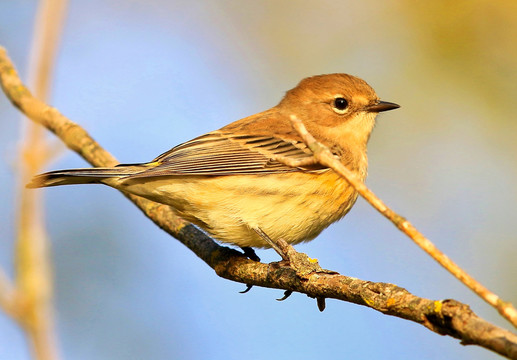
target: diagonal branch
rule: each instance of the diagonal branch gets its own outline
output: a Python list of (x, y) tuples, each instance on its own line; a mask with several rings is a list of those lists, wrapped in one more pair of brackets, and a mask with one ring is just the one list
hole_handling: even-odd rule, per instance
[[(484, 300), (498, 310), (499, 313), (517, 327), (517, 311), (511, 303), (503, 301), (499, 296), (489, 290), (471, 276), (443, 253), (428, 239), (421, 233), (407, 220), (392, 210), (380, 199), (362, 182), (335, 157), (327, 147), (317, 141), (307, 130), (302, 121), (294, 115), (291, 115), (291, 120), (293, 127), (300, 135), (309, 148), (313, 151), (313, 159), (319, 163), (332, 169), (349, 182), (354, 189), (377, 210), (394, 224), (398, 228), (409, 237), (435, 260), (447, 270)], [(275, 159), (290, 166), (296, 167), (301, 165), (295, 160), (278, 157)]]
[[(192, 225), (174, 215), (170, 208), (135, 196), (124, 194), (136, 205), (157, 225), (185, 245), (210, 266), (219, 276), (234, 281), (252, 285), (300, 292), (317, 299), (333, 298), (369, 307), (380, 312), (416, 322), (441, 335), (448, 335), (461, 340), (461, 344), (475, 344), (512, 359), (517, 359), (517, 336), (482, 319), (472, 312), (468, 306), (453, 300), (435, 301), (418, 297), (399, 287), (391, 284), (368, 282), (322, 269), (319, 265), (304, 254), (299, 253), (301, 266), (296, 269), (280, 265), (279, 263), (265, 264), (248, 259), (238, 251), (219, 245)], [(49, 106), (33, 97), (20, 80), (4, 49), (0, 47), (0, 80), (2, 88), (14, 106), (34, 121), (41, 124), (54, 133), (69, 147), (94, 166), (112, 166), (117, 164), (115, 158), (94, 141), (86, 131)]]

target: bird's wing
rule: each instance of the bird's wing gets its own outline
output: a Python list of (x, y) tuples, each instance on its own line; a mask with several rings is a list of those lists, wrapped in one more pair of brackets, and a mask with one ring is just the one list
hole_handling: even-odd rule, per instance
[(312, 156), (310, 149), (302, 142), (282, 139), (277, 137), (267, 136), (239, 135), (217, 131), (199, 137), (177, 146), (161, 155), (146, 165), (147, 169), (141, 172), (131, 175), (125, 178), (132, 178), (183, 175), (208, 176), (213, 176), (243, 174), (262, 174), (301, 171), (311, 172), (327, 169), (317, 164), (295, 168), (283, 164), (275, 159), (276, 155), (292, 159), (306, 159)]

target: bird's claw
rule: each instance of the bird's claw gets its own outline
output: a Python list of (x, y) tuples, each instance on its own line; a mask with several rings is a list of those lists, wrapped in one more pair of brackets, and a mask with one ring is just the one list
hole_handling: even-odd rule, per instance
[(238, 292), (241, 294), (244, 294), (250, 291), (253, 286), (254, 285), (248, 284), (246, 284), (246, 289), (242, 291)]
[(289, 290), (285, 290), (284, 295), (282, 298), (276, 299), (278, 301), (283, 301), (287, 299), (292, 293), (294, 291)]

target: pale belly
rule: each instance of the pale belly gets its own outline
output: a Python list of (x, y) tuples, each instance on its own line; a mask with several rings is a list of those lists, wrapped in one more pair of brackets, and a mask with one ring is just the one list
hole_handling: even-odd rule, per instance
[(230, 243), (243, 247), (270, 247), (252, 228), (259, 228), (274, 240), (280, 238), (292, 244), (313, 239), (324, 229), (333, 222), (338, 220), (346, 214), (356, 200), (357, 194), (344, 179), (340, 178), (331, 170), (321, 174), (299, 173), (288, 173), (260, 175), (239, 175), (212, 177), (202, 177), (184, 176), (148, 178), (137, 181), (112, 183), (107, 185), (171, 206), (182, 217), (201, 227), (219, 241)]

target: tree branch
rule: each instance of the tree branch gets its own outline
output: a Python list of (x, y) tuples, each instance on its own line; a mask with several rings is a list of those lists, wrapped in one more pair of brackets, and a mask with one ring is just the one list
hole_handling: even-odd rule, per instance
[[(449, 335), (461, 340), (461, 344), (475, 344), (486, 348), (509, 358), (517, 359), (517, 336), (508, 331), (490, 324), (473, 313), (468, 306), (453, 300), (435, 301), (418, 297), (399, 287), (391, 284), (371, 282), (341, 275), (321, 268), (315, 261), (310, 259), (304, 254), (298, 253), (300, 266), (296, 270), (278, 263), (264, 264), (250, 260), (238, 251), (219, 245), (192, 225), (174, 215), (169, 207), (146, 200), (135, 196), (124, 194), (136, 205), (158, 226), (181, 242), (216, 271), (217, 275), (230, 280), (248, 284), (300, 292), (317, 299), (332, 298), (370, 307), (385, 314), (395, 316), (416, 322), (441, 335)], [(0, 47), (0, 83), (10, 102), (34, 121), (41, 124), (53, 132), (69, 147), (94, 166), (112, 166), (117, 164), (115, 158), (94, 141), (86, 131), (62, 115), (57, 110), (34, 98), (21, 82), (4, 49)]]
[[(410, 238), (436, 261), (484, 300), (496, 309), (500, 314), (517, 327), (517, 311), (510, 302), (505, 302), (497, 295), (489, 290), (467, 273), (441, 251), (428, 239), (413, 226), (408, 220), (396, 213), (391, 209), (380, 199), (362, 182), (356, 178), (355, 174), (348, 169), (335, 157), (327, 147), (317, 141), (307, 130), (302, 121), (298, 119), (295, 115), (291, 115), (291, 120), (293, 127), (300, 135), (306, 144), (313, 152), (313, 160), (332, 169), (347, 181), (367, 201), (377, 210), (394, 224), (398, 228)], [(276, 160), (293, 167), (301, 166), (301, 162), (291, 159), (277, 156)]]

